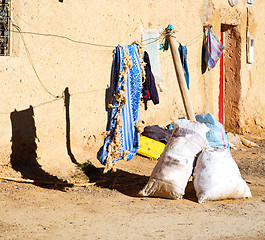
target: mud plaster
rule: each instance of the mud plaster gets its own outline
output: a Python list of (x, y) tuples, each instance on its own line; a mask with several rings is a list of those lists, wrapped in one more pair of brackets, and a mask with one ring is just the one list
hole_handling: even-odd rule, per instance
[(226, 131), (230, 131), (239, 133), (241, 132), (240, 119), (240, 112), (239, 103), (241, 95), (241, 81), (240, 77), (241, 65), (241, 37), (237, 28), (238, 27), (234, 27), (227, 25), (223, 25), (225, 33), (225, 67), (224, 65), (225, 73), (225, 98), (224, 102), (225, 110), (225, 127)]

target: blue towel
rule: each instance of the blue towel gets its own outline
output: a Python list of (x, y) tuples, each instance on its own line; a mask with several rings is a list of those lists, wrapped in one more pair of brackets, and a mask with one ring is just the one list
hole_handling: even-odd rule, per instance
[(185, 78), (188, 90), (189, 90), (189, 74), (187, 62), (187, 47), (180, 44), (178, 49), (182, 65)]
[[(124, 64), (124, 54), (123, 49), (120, 45), (115, 48), (110, 83), (110, 92), (112, 96), (112, 103), (113, 107), (109, 110), (108, 119), (106, 130), (111, 133), (105, 138), (103, 146), (100, 149), (97, 154), (98, 160), (105, 166), (108, 153), (108, 146), (111, 142), (114, 136), (114, 131), (117, 124), (115, 117), (117, 113), (117, 109), (118, 103), (115, 97), (121, 90), (124, 83), (126, 86), (126, 95), (127, 103), (123, 107), (121, 113), (121, 117), (122, 125), (120, 129), (122, 150), (120, 151), (122, 152), (126, 151), (128, 153), (127, 160), (133, 159), (139, 148), (140, 134), (137, 130), (135, 126), (140, 118), (140, 100), (142, 88), (142, 75), (138, 51), (138, 46), (135, 44), (133, 44), (125, 47), (127, 55), (131, 57), (132, 62), (132, 66), (129, 70), (127, 75), (127, 79), (125, 83), (122, 82), (122, 78), (119, 77), (119, 73), (123, 70)], [(117, 159), (113, 159), (113, 162), (115, 162), (122, 159), (122, 156)]]

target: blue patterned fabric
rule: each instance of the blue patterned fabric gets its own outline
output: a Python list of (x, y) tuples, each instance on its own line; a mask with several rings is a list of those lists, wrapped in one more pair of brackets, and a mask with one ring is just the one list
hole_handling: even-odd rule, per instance
[[(107, 124), (106, 131), (110, 131), (110, 134), (105, 138), (103, 146), (100, 149), (97, 154), (98, 160), (104, 165), (106, 164), (106, 160), (108, 153), (108, 146), (112, 140), (114, 135), (114, 131), (117, 123), (115, 117), (117, 113), (117, 109), (118, 103), (115, 96), (121, 89), (123, 84), (125, 84), (126, 84), (126, 93), (127, 103), (123, 107), (121, 113), (122, 126), (120, 127), (121, 139), (122, 151), (129, 151), (129, 155), (127, 157), (127, 161), (133, 158), (137, 152), (139, 148), (140, 135), (135, 126), (135, 125), (140, 118), (140, 100), (142, 88), (142, 75), (138, 51), (138, 46), (135, 44), (133, 44), (125, 47), (127, 55), (131, 57), (132, 61), (132, 66), (129, 70), (127, 75), (127, 79), (125, 83), (123, 83), (121, 78), (120, 79), (119, 74), (123, 69), (124, 65), (123, 61), (124, 59), (124, 55), (123, 48), (119, 46), (115, 47), (112, 69), (110, 84), (110, 91), (112, 98), (112, 104), (114, 107), (109, 110), (108, 119)], [(122, 159), (122, 156), (118, 159), (114, 159), (113, 162), (115, 162)]]

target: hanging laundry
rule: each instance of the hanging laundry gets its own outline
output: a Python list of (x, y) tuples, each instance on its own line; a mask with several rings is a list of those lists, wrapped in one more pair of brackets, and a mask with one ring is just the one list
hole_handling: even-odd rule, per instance
[(208, 66), (208, 70), (210, 70), (215, 67), (216, 64), (221, 56), (224, 49), (224, 47), (217, 38), (210, 27), (208, 27), (208, 33), (206, 47), (206, 61)]
[(141, 26), (142, 40), (144, 44), (144, 50), (148, 53), (152, 70), (156, 83), (157, 86), (162, 87), (162, 82), (165, 80), (162, 74), (161, 67), (160, 59), (159, 42), (160, 35), (162, 30), (160, 29), (146, 29)]
[(182, 65), (185, 78), (188, 90), (189, 90), (189, 74), (187, 62), (187, 47), (180, 44), (178, 49)]
[(140, 118), (140, 100), (142, 88), (142, 77), (145, 73), (142, 73), (143, 67), (139, 58), (138, 46), (136, 43), (125, 47), (118, 46), (115, 48), (113, 60), (110, 84), (110, 92), (112, 97), (112, 101), (108, 115), (106, 131), (107, 136), (105, 138), (103, 146), (100, 149), (97, 154), (97, 158), (102, 164), (106, 166), (104, 171), (107, 172), (108, 170), (115, 169), (113, 163), (122, 159), (131, 160), (137, 152), (139, 147), (140, 134), (135, 127)]
[(143, 101), (146, 102), (150, 100), (152, 100), (154, 104), (158, 104), (159, 102), (159, 98), (155, 82), (155, 79), (151, 70), (151, 66), (149, 56), (147, 52), (145, 50), (144, 55), (144, 62), (146, 63), (145, 68), (145, 76), (146, 78), (144, 82), (143, 83), (142, 96), (143, 94)]
[(159, 51), (160, 50), (167, 51), (169, 48), (169, 43), (167, 39), (168, 38), (164, 38), (161, 44), (160, 45)]

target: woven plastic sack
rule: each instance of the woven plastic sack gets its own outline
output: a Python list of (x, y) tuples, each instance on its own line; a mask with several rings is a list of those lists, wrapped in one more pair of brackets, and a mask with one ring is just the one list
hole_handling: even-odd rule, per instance
[(216, 147), (223, 148), (228, 148), (230, 147), (226, 133), (224, 128), (222, 124), (218, 121), (215, 118), (211, 113), (202, 113), (204, 114), (199, 114), (195, 116), (197, 122), (203, 123), (208, 127), (210, 128), (210, 131), (207, 132), (206, 135), (209, 145)]
[(251, 197), (251, 193), (249, 188), (246, 183), (242, 178), (238, 167), (231, 154), (229, 149), (223, 149), (210, 147), (206, 149), (199, 155), (193, 175), (194, 186), (199, 203), (216, 200), (235, 198), (247, 198)]
[(173, 123), (174, 127), (174, 130), (171, 137), (168, 142), (153, 171), (147, 184), (138, 194), (142, 196), (152, 196), (176, 199), (182, 198), (185, 192), (186, 187), (193, 170), (194, 160), (196, 156), (208, 143), (205, 134), (209, 129), (203, 124), (197, 122), (193, 122), (185, 119), (177, 120)]

